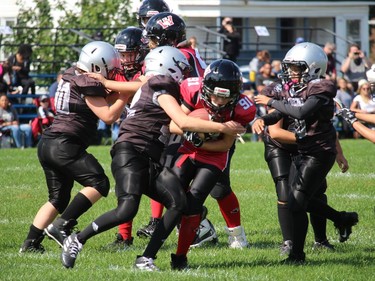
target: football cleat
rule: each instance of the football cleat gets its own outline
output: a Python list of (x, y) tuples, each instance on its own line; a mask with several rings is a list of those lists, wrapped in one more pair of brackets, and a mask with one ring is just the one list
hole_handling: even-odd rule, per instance
[(190, 248), (199, 247), (203, 245), (203, 244), (207, 242), (211, 242), (215, 245), (218, 241), (217, 235), (214, 227), (211, 222), (207, 219), (205, 219), (200, 222), (199, 228), (197, 231), (196, 237), (190, 246)]
[(119, 233), (117, 233), (116, 236), (115, 241), (103, 247), (104, 250), (117, 251), (124, 251), (129, 249), (129, 248), (133, 243), (134, 238), (132, 236), (130, 239), (126, 239), (124, 240), (122, 235)]
[(154, 232), (156, 227), (156, 226), (161, 219), (159, 218), (152, 218), (152, 216), (148, 224), (149, 225), (144, 226), (144, 227), (139, 229), (136, 234), (137, 234), (138, 237), (143, 238), (150, 238)]
[(241, 249), (249, 247), (249, 244), (247, 240), (246, 235), (242, 226), (236, 226), (238, 227), (230, 228), (225, 228), (228, 235), (228, 243), (230, 248), (239, 249)]
[[(72, 233), (73, 229), (74, 226), (77, 225), (77, 221), (73, 219), (68, 220), (64, 220), (60, 218), (55, 221), (55, 222), (50, 224), (47, 228), (44, 229), (45, 234), (51, 239), (55, 241), (60, 247), (63, 247), (63, 243), (66, 238)], [(61, 225), (59, 227), (59, 221)]]
[(340, 223), (334, 223), (334, 225), (337, 230), (340, 242), (344, 242), (348, 240), (350, 235), (352, 232), (352, 227), (357, 224), (359, 220), (358, 218), (358, 214), (355, 212), (341, 212), (342, 216)]
[(76, 233), (73, 233), (73, 234), (67, 237), (64, 241), (63, 246), (63, 250), (61, 256), (61, 260), (64, 267), (69, 268), (73, 268), (77, 257), (79, 252), (83, 249), (83, 244), (79, 241)]
[(291, 240), (287, 240), (285, 241), (284, 241), (280, 248), (280, 255), (289, 255), (291, 251), (293, 246), (293, 242)]
[(159, 268), (155, 266), (153, 258), (149, 258), (142, 256), (137, 256), (134, 266), (137, 270), (138, 269), (145, 271), (159, 271)]
[(290, 253), (287, 259), (283, 260), (282, 263), (282, 264), (289, 265), (301, 265), (305, 263), (305, 253), (303, 253), (300, 255), (296, 255), (292, 253)]
[(314, 242), (312, 249), (315, 250), (326, 250), (333, 251), (335, 250), (333, 245), (328, 242), (330, 241), (326, 240), (325, 241), (319, 242)]
[(42, 239), (43, 241), (44, 236), (39, 237), (41, 238), (35, 239), (26, 239), (21, 247), (19, 251), (19, 253), (38, 253), (42, 254), (46, 251), (41, 243)]
[(174, 270), (184, 270), (188, 269), (188, 265), (187, 258), (185, 255), (179, 255), (171, 254), (171, 269)]

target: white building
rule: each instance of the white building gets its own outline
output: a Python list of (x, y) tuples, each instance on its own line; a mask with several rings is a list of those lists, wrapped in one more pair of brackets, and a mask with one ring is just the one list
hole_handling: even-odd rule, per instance
[[(233, 17), (235, 25), (239, 27), (242, 34), (243, 44), (242, 53), (251, 55), (258, 49), (267, 49), (279, 55), (290, 47), (290, 43), (297, 37), (303, 37), (307, 40), (322, 45), (328, 41), (337, 43), (337, 60), (342, 61), (346, 56), (348, 45), (352, 42), (359, 43), (362, 50), (368, 55), (370, 51), (369, 34), (369, 5), (375, 5), (374, 1), (369, 0), (361, 1), (292, 1), (242, 0), (166, 0), (173, 12), (184, 18), (188, 27), (188, 36), (195, 35), (200, 43), (217, 42), (216, 47), (220, 47), (220, 38), (205, 31), (198, 27), (209, 27), (214, 32), (221, 23), (221, 19), (226, 16)], [(18, 10), (15, 0), (0, 0), (0, 26), (10, 25), (15, 21)], [(271, 36), (265, 37), (258, 37), (253, 26), (266, 26)], [(140, 0), (132, 0), (133, 10), (139, 5)]]

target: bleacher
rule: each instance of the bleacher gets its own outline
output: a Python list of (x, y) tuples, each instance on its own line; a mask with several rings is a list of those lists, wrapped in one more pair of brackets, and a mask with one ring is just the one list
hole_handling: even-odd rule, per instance
[(17, 111), (20, 123), (28, 123), (32, 120), (37, 117), (37, 107), (34, 100), (44, 94), (49, 94), (45, 91), (38, 93), (38, 89), (45, 88), (47, 91), (49, 86), (54, 82), (56, 78), (56, 74), (40, 73), (42, 74), (32, 73), (28, 74), (35, 80), (36, 90), (36, 95), (30, 94), (9, 94), (7, 95), (10, 100), (17, 98), (21, 102), (17, 103), (12, 103), (12, 105)]

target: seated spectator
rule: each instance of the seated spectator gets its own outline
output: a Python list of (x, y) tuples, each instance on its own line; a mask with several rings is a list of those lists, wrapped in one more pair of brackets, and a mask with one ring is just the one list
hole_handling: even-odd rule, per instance
[(8, 59), (7, 62), (9, 66), (9, 72), (11, 79), (11, 85), (13, 89), (11, 91), (16, 87), (21, 86), (22, 90), (21, 94), (28, 94), (29, 90), (31, 90), (31, 94), (35, 94), (35, 82), (29, 75), (31, 62), (30, 59), (32, 52), (31, 46), (27, 44), (21, 44), (16, 54), (11, 55)]
[[(349, 109), (351, 105), (353, 100), (354, 95), (351, 86), (351, 84), (347, 82), (345, 78), (340, 78), (339, 80), (338, 78), (337, 89), (337, 93), (335, 98), (339, 101), (340, 101), (343, 106)], [(335, 116), (334, 119), (334, 123), (337, 130), (341, 130), (340, 135), (341, 136), (347, 138), (351, 138), (353, 135), (353, 130), (349, 124), (346, 123), (348, 122), (343, 122), (344, 120), (339, 116)]]
[[(370, 83), (365, 79), (361, 79), (358, 83), (358, 87), (357, 94), (354, 98), (350, 107), (350, 110), (356, 113), (367, 113), (374, 114), (375, 112), (375, 102), (372, 98), (370, 86)], [(372, 129), (375, 129), (375, 128), (374, 124), (371, 124), (365, 123), (366, 126)], [(357, 138), (360, 136), (354, 133), (354, 137)]]
[(3, 63), (0, 63), (0, 94), (7, 94), (9, 90), (9, 86), (7, 82), (4, 78), (4, 74), (7, 72), (6, 67), (7, 66), (3, 66)]
[(366, 71), (370, 69), (371, 63), (357, 44), (350, 45), (347, 57), (342, 63), (341, 70), (344, 74), (344, 76), (349, 82), (353, 84), (354, 91), (357, 91), (358, 86), (358, 82), (362, 79), (366, 79)]
[[(0, 125), (1, 131), (6, 131), (10, 130), (16, 146), (17, 148), (26, 147), (32, 147), (32, 132), (30, 124), (19, 124), (18, 116), (16, 110), (10, 105), (8, 97), (4, 93), (0, 97), (0, 117), (1, 123)], [(24, 144), (22, 140), (24, 134)]]
[(39, 105), (37, 113), (39, 118), (42, 120), (42, 124), (43, 130), (51, 125), (55, 115), (51, 108), (50, 104), (50, 100), (48, 96), (43, 94), (39, 101), (40, 105)]

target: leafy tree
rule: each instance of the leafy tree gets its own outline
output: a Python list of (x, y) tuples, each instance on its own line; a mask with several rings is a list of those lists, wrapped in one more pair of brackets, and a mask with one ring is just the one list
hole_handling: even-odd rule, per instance
[(34, 71), (38, 73), (55, 73), (61, 69), (67, 68), (78, 59), (79, 52), (81, 47), (90, 42), (92, 36), (98, 32), (102, 32), (102, 40), (112, 43), (117, 33), (121, 30), (128, 26), (135, 25), (136, 21), (135, 15), (129, 11), (130, 4), (130, 0), (77, 0), (75, 7), (69, 6), (66, 0), (48, 1), (50, 0), (18, 0), (17, 3), (20, 9), (16, 24), (13, 28), (14, 34), (4, 45), (8, 46), (7, 53), (11, 47), (13, 53), (20, 43), (29, 43), (33, 48), (33, 63)]

